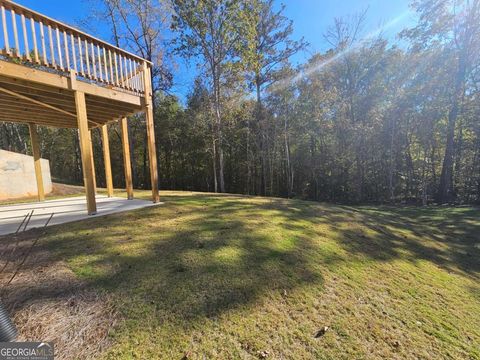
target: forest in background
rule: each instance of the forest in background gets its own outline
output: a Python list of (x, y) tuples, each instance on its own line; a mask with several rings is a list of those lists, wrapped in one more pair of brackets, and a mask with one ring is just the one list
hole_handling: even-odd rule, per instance
[[(348, 203), (480, 203), (480, 0), (413, 0), (411, 6), (417, 15), (418, 23), (400, 32), (395, 40), (387, 40), (380, 31), (365, 35), (364, 26), (369, 11), (341, 19), (332, 19), (332, 27), (323, 35), (330, 48), (327, 52), (314, 54), (301, 66), (292, 66), (291, 56), (308, 49), (306, 41), (292, 38), (294, 24), (283, 15), (284, 8), (272, 0), (91, 0), (96, 10), (85, 22), (104, 21), (111, 28), (113, 43), (138, 54), (154, 63), (156, 141), (161, 189), (210, 191), (299, 198), (320, 201)], [(59, 182), (83, 184), (77, 130), (40, 127), (41, 155), (50, 160), (52, 175)], [(144, 117), (139, 115), (129, 121), (129, 130), (135, 188), (150, 188)], [(198, 63), (199, 75), (193, 82), (184, 104), (169, 91), (175, 80), (175, 60), (181, 57)], [(0, 123), (0, 149), (31, 154), (27, 125)], [(123, 165), (119, 126), (114, 122), (109, 129), (114, 186), (123, 187)], [(92, 135), (98, 186), (105, 186), (100, 129), (94, 129)]]

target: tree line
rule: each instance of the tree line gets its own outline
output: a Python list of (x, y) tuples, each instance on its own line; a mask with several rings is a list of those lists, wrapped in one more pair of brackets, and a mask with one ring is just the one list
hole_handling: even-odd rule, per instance
[[(293, 39), (293, 22), (284, 16), (284, 7), (271, 0), (93, 0), (96, 10), (91, 16), (110, 27), (115, 44), (135, 52), (154, 63), (155, 105), (154, 109), (160, 184), (162, 189), (209, 191), (301, 198), (322, 201), (350, 203), (480, 203), (480, 0), (415, 0), (410, 4), (418, 22), (402, 30), (394, 40), (385, 39), (381, 31), (365, 34), (364, 27), (368, 12), (332, 21), (332, 25), (323, 36), (330, 50), (313, 54), (303, 65), (292, 66), (291, 57), (310, 48), (305, 39)], [(72, 183), (82, 183), (77, 133), (73, 130), (41, 128), (41, 154), (50, 160), (53, 178)], [(140, 117), (129, 122), (134, 182), (136, 188), (150, 187), (144, 120)], [(198, 64), (198, 76), (193, 80), (184, 102), (169, 91), (175, 82), (175, 60), (181, 57)], [(29, 153), (28, 128), (16, 124), (0, 123), (0, 148)], [(115, 186), (123, 186), (123, 168), (119, 127), (114, 123), (109, 130)], [(100, 134), (94, 131), (93, 140), (98, 185), (105, 184)]]

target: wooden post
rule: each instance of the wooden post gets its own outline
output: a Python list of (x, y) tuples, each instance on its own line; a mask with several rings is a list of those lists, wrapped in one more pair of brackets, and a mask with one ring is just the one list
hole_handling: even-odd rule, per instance
[(159, 200), (158, 173), (154, 126), (153, 101), (153, 94), (150, 69), (147, 63), (144, 61), (143, 67), (143, 71), (145, 90), (145, 111), (147, 134), (150, 169), (152, 192), (152, 201), (156, 204)]
[(102, 126), (102, 135), (103, 153), (104, 157), (105, 175), (107, 191), (108, 197), (113, 197), (113, 183), (112, 176), (111, 163), (109, 143), (108, 129), (106, 124)]
[(91, 164), (93, 175), (93, 179), (95, 195), (97, 192), (96, 173), (95, 169), (94, 156), (93, 148), (92, 135), (92, 129), (89, 129), (88, 135), (89, 137), (89, 141), (90, 151), (92, 155), (91, 158)]
[(89, 140), (89, 134), (87, 113), (85, 95), (83, 92), (77, 90), (77, 83), (75, 73), (72, 71), (70, 72), (71, 88), (74, 92), (79, 136), (79, 140), (81, 153), (83, 173), (87, 202), (88, 215), (93, 215), (97, 213), (96, 201), (95, 197), (94, 174), (92, 167), (92, 157), (91, 144)]
[(43, 179), (41, 165), (41, 158), (40, 154), (38, 137), (37, 128), (35, 124), (29, 122), (29, 129), (33, 154), (35, 171), (37, 185), (38, 193), (38, 201), (44, 201), (45, 197)]
[(121, 130), (122, 140), (123, 156), (124, 164), (125, 178), (126, 188), (128, 200), (133, 200), (133, 189), (132, 176), (131, 163), (129, 143), (128, 132), (128, 127), (127, 118), (121, 118)]

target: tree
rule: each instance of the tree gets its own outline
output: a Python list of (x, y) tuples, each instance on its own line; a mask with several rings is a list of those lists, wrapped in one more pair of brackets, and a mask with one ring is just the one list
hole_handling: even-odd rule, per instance
[(422, 51), (434, 47), (442, 48), (442, 56), (446, 61), (443, 66), (450, 66), (449, 77), (450, 101), (446, 131), (445, 149), (437, 198), (438, 203), (447, 203), (453, 201), (455, 197), (455, 191), (453, 178), (454, 160), (456, 150), (455, 134), (458, 118), (462, 113), (468, 78), (474, 68), (474, 64), (480, 50), (480, 0), (417, 0), (413, 4), (420, 17), (419, 24), (414, 28), (404, 32), (404, 36), (413, 41), (413, 51)]
[(172, 75), (168, 62), (169, 53), (165, 51), (166, 33), (170, 23), (170, 14), (167, 0), (90, 0), (95, 10), (88, 18), (81, 22), (85, 27), (91, 27), (91, 23), (106, 23), (111, 30), (113, 43), (117, 46), (131, 51), (152, 63), (152, 81), (154, 93), (159, 90), (167, 90), (171, 87)]
[(213, 110), (215, 119), (214, 128), (214, 136), (212, 142), (212, 148), (215, 185), (215, 191), (218, 192), (217, 170), (219, 181), (220, 191), (225, 193), (224, 164), (224, 156), (222, 128), (222, 82), (228, 74), (229, 70), (233, 69), (236, 61), (236, 50), (240, 37), (240, 2), (235, 0), (173, 0), (173, 7), (174, 13), (172, 27), (178, 34), (176, 45), (177, 52), (187, 57), (201, 56), (206, 66), (206, 72), (209, 78), (213, 96)]
[[(242, 51), (242, 56), (252, 88), (255, 90), (257, 103), (256, 120), (259, 125), (260, 133), (259, 143), (262, 165), (262, 186), (264, 195), (271, 194), (272, 190), (268, 191), (267, 170), (269, 140), (267, 118), (262, 102), (262, 95), (266, 88), (278, 79), (279, 70), (282, 64), (298, 52), (305, 49), (307, 44), (303, 38), (297, 41), (291, 39), (293, 31), (293, 22), (283, 15), (286, 6), (282, 5), (279, 10), (274, 10), (274, 0), (253, 0), (245, 3), (242, 14), (245, 22)], [(270, 169), (272, 164), (270, 159)]]
[[(294, 83), (287, 86), (284, 86), (275, 91), (270, 92), (267, 101), (268, 107), (271, 108), (273, 113), (272, 120), (280, 122), (281, 130), (281, 134), (280, 139), (272, 139), (283, 145), (283, 150), (284, 164), (280, 167), (282, 168), (284, 184), (282, 186), (284, 190), (279, 190), (281, 193), (289, 198), (294, 196), (294, 187), (295, 173), (292, 159), (291, 142), (292, 122), (296, 123), (299, 119), (296, 107), (300, 104), (295, 94), (297, 89)], [(284, 63), (278, 73), (283, 78), (292, 78), (297, 72), (293, 69), (289, 63)]]
[[(152, 63), (151, 74), (154, 98), (159, 91), (166, 91), (171, 87), (173, 78), (168, 61), (169, 54), (165, 50), (165, 40), (170, 18), (169, 7), (166, 0), (91, 0), (94, 11), (91, 16), (84, 20), (82, 24), (87, 27), (99, 22), (107, 25), (111, 30), (113, 43), (117, 46), (133, 52)], [(140, 165), (142, 169), (142, 180), (140, 180), (137, 162), (132, 160), (133, 179), (135, 186), (148, 187), (150, 180), (148, 180), (148, 159), (145, 155)], [(128, 130), (131, 138), (130, 145), (130, 153), (133, 154), (136, 150), (136, 133), (146, 134), (146, 126), (128, 121)], [(147, 143), (146, 137), (137, 143), (142, 146), (141, 153), (147, 155)], [(156, 130), (160, 130), (156, 120), (154, 124)], [(156, 142), (158, 156), (159, 141)], [(154, 136), (158, 137), (159, 131), (156, 131)], [(155, 100), (153, 106), (155, 112)]]

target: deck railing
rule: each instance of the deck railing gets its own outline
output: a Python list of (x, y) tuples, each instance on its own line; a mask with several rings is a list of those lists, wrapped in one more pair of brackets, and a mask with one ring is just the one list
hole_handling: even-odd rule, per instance
[(3, 56), (11, 59), (28, 63), (34, 66), (45, 67), (59, 71), (66, 72), (74, 71), (77, 76), (112, 87), (140, 94), (144, 93), (145, 88), (143, 74), (145, 60), (137, 56), (62, 23), (7, 0), (0, 0), (0, 17), (2, 26), (0, 28), (0, 51)]

